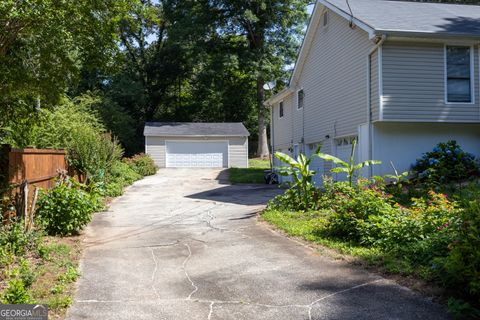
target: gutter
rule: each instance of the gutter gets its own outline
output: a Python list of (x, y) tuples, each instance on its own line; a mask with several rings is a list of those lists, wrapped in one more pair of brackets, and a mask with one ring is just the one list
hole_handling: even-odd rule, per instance
[[(376, 52), (383, 44), (387, 38), (387, 34), (382, 34), (380, 40), (376, 44), (369, 52), (367, 58), (367, 115), (368, 137), (368, 160), (373, 158), (373, 151), (372, 147), (373, 143), (373, 136), (372, 115), (372, 110), (371, 87), (371, 78), (372, 80), (371, 67), (372, 63), (371, 60), (372, 54)], [(368, 168), (368, 175), (371, 177), (373, 173), (373, 169), (371, 165)], [(381, 82), (381, 77), (378, 77), (378, 81)], [(380, 86), (380, 82), (378, 85)], [(377, 58), (380, 59), (380, 57)]]

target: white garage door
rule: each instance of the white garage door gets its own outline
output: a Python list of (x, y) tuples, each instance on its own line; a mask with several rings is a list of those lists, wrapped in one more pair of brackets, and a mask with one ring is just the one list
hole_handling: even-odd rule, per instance
[(202, 168), (217, 168), (228, 167), (228, 141), (166, 141), (166, 167), (174, 167), (187, 168), (191, 167)]
[[(350, 160), (352, 150), (352, 146), (353, 140), (357, 138), (356, 136), (350, 136), (352, 137), (347, 137), (335, 139), (335, 145), (336, 149), (335, 156), (346, 162), (349, 162)], [(334, 178), (338, 181), (346, 181), (347, 177), (346, 173), (336, 173)], [(358, 149), (355, 156), (357, 157)]]

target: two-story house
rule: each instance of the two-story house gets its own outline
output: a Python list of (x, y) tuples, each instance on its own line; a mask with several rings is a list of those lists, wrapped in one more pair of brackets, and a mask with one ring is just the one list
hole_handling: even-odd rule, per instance
[[(273, 150), (296, 155), (300, 152), (310, 154), (321, 144), (323, 151), (347, 160), (350, 154), (352, 139), (358, 139), (357, 160), (380, 159), (384, 164), (367, 169), (365, 175), (383, 175), (392, 172), (391, 160), (399, 171), (408, 170), (415, 160), (440, 142), (454, 139), (467, 151), (480, 155), (480, 99), (479, 95), (480, 73), (479, 59), (480, 29), (480, 6), (381, 0), (319, 0), (316, 4), (288, 87), (265, 102), (271, 109), (271, 142)], [(317, 171), (316, 182), (320, 182), (320, 175), (329, 173), (332, 164), (316, 158), (313, 167)]]

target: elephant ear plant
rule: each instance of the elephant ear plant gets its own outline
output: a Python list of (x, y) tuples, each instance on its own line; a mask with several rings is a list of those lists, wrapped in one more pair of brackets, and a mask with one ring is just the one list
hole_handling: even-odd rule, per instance
[(382, 163), (381, 161), (375, 160), (367, 160), (360, 163), (355, 163), (355, 154), (357, 141), (355, 138), (352, 143), (352, 148), (350, 157), (348, 162), (342, 160), (334, 156), (328, 154), (320, 153), (319, 152), (318, 156), (326, 161), (331, 161), (338, 166), (333, 168), (330, 171), (334, 173), (338, 173), (345, 172), (347, 176), (350, 187), (353, 183), (353, 179), (355, 176), (356, 172), (360, 170), (365, 167)]
[(290, 190), (296, 193), (296, 197), (300, 205), (306, 210), (311, 209), (315, 196), (317, 190), (313, 184), (312, 179), (316, 172), (310, 169), (310, 165), (315, 156), (316, 158), (320, 152), (320, 147), (318, 147), (316, 151), (309, 157), (301, 154), (295, 159), (284, 153), (279, 152), (275, 152), (275, 155), (279, 160), (288, 165), (283, 167), (278, 168), (278, 173), (282, 176), (290, 176), (293, 180)]

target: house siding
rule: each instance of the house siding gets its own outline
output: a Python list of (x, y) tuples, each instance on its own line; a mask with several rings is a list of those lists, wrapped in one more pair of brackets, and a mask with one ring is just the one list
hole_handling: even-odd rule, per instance
[(413, 43), (391, 42), (386, 41), (383, 46), (382, 53), (382, 61), (383, 93), (382, 98), (383, 120), (388, 121), (445, 122), (480, 122), (479, 97), (479, 74), (478, 47), (474, 46), (474, 104), (445, 104), (445, 56), (443, 43)]
[[(304, 129), (300, 124), (296, 124), (305, 134), (305, 144), (322, 142), (324, 152), (334, 153), (333, 139), (337, 137), (357, 134), (359, 125), (367, 122), (367, 106), (368, 102), (367, 77), (367, 57), (374, 44), (369, 39), (367, 33), (358, 28), (351, 29), (347, 20), (330, 11), (328, 27), (317, 26), (317, 31), (305, 62), (305, 66), (302, 70), (295, 86), (304, 89), (305, 95), (305, 106), (302, 112), (304, 116)], [(328, 173), (331, 167), (330, 162), (326, 162), (324, 172)]]
[(165, 141), (199, 141), (224, 140), (229, 142), (229, 152), (228, 156), (229, 160), (229, 167), (238, 167), (243, 168), (248, 167), (248, 138), (244, 137), (204, 137), (200, 138), (196, 137), (173, 137), (151, 136), (147, 136), (145, 142), (146, 143), (145, 152), (150, 155), (158, 167), (166, 167), (166, 145)]
[(378, 66), (379, 62), (378, 55), (378, 50), (371, 54), (370, 73), (370, 79), (371, 83), (370, 90), (371, 115), (371, 121), (378, 121), (380, 117), (380, 107), (379, 84), (379, 71), (380, 71)]
[(292, 135), (293, 122), (292, 117), (292, 109), (293, 95), (290, 95), (283, 100), (284, 106), (284, 116), (281, 118), (279, 118), (279, 103), (275, 104), (272, 110), (273, 136), (274, 148), (277, 152), (279, 149), (291, 147), (293, 138)]

